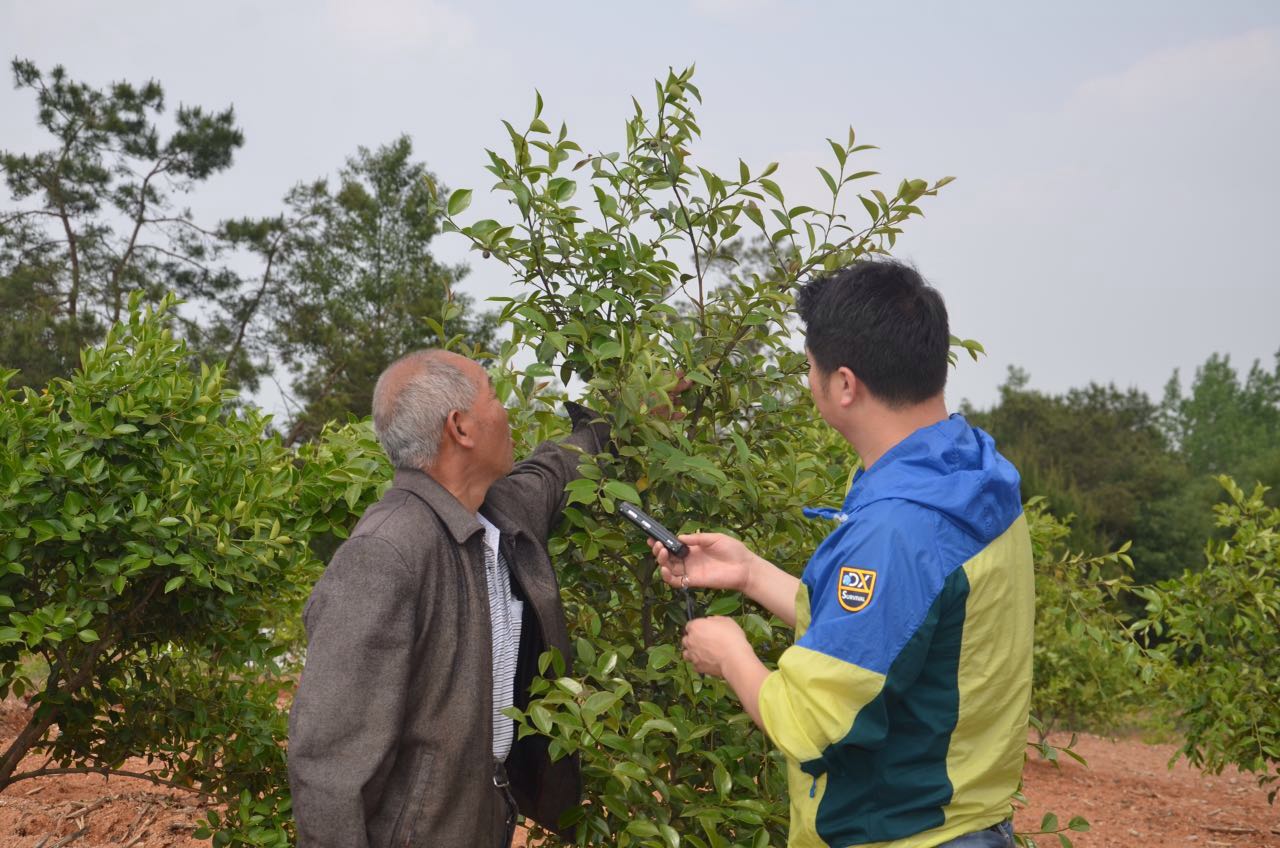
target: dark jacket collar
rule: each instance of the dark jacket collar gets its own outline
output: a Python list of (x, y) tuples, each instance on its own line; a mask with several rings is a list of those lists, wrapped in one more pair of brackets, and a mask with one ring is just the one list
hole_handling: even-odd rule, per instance
[(400, 469), (395, 472), (391, 488), (409, 491), (425, 502), (440, 518), (457, 544), (463, 544), (476, 533), (481, 531), (482, 526), (474, 514), (467, 510), (448, 490), (426, 473), (415, 469)]
[[(478, 519), (445, 488), (427, 473), (415, 469), (400, 469), (395, 472), (392, 488), (406, 490), (423, 500), (444, 522), (455, 542), (463, 544), (483, 528)], [(509, 538), (523, 533), (522, 529), (497, 510), (485, 503), (479, 511), (498, 528), (501, 534)]]

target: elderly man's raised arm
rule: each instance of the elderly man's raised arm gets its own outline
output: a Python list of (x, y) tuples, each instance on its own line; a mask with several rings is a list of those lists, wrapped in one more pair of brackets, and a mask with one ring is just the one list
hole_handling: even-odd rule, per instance
[(511, 473), (494, 483), (489, 492), (488, 499), (501, 505), (504, 501), (518, 505), (521, 514), (528, 516), (545, 539), (558, 519), (566, 501), (565, 486), (579, 476), (578, 467), (583, 455), (593, 456), (605, 450), (611, 441), (609, 424), (597, 413), (577, 403), (567, 402), (566, 407), (574, 430), (562, 439), (541, 443), (528, 458), (516, 464)]

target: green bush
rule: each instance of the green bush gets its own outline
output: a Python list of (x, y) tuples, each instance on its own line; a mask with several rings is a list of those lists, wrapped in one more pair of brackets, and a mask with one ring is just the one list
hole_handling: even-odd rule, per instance
[[(174, 302), (143, 312), (135, 295), (128, 321), (112, 327), (101, 347), (83, 350), (80, 368), (68, 379), (55, 379), (45, 390), (0, 391), (0, 694), (27, 695), (34, 712), (0, 762), (0, 787), (53, 770), (120, 772), (129, 757), (147, 758), (142, 777), (191, 789), (228, 804), (226, 818), (210, 812), (208, 829), (217, 845), (284, 845), (292, 834), (283, 752), (287, 717), (277, 700), (287, 687), (292, 635), (278, 626), (293, 619), (322, 566), (307, 547), (313, 535), (342, 533), (387, 476), (376, 444), (365, 425), (328, 432), (322, 442), (293, 453), (265, 434), (268, 422), (259, 412), (228, 409), (219, 369), (191, 369), (186, 349), (166, 329)], [(44, 768), (20, 773), (19, 762), (29, 753), (48, 758)], [(32, 679), (29, 668), (48, 668), (44, 679)]]
[(1069, 522), (1050, 515), (1045, 499), (1037, 497), (1027, 502), (1026, 509), (1033, 546), (1036, 574), (1036, 615), (1032, 707), (1041, 741), (1056, 728), (1102, 732), (1114, 729), (1143, 703), (1143, 685), (1137, 670), (1141, 652), (1127, 631), (1128, 618), (1119, 599), (1131, 586), (1128, 543), (1112, 553), (1094, 557), (1066, 550), (1065, 543), (1070, 533)]
[(1134, 626), (1154, 641), (1153, 660), (1168, 666), (1170, 700), (1186, 728), (1182, 752), (1192, 764), (1217, 773), (1230, 764), (1257, 775), (1261, 784), (1274, 783), (1280, 776), (1280, 508), (1267, 506), (1263, 485), (1247, 494), (1226, 476), (1218, 478), (1230, 501), (1216, 506), (1217, 523), (1230, 537), (1223, 541), (1211, 540), (1205, 547), (1206, 563), (1200, 571), (1185, 571), (1181, 578), (1136, 591), (1146, 602), (1146, 617)]
[[(544, 657), (547, 678), (535, 683), (535, 698), (519, 719), (521, 732), (547, 735), (554, 754), (581, 754), (588, 799), (574, 814), (577, 844), (704, 847), (784, 845), (788, 813), (784, 764), (721, 681), (695, 675), (678, 657), (683, 605), (661, 582), (644, 539), (613, 516), (617, 499), (639, 502), (676, 530), (725, 529), (797, 573), (829, 526), (800, 518), (801, 505), (839, 505), (855, 456), (817, 417), (805, 386), (806, 361), (791, 330), (794, 288), (821, 271), (891, 248), (905, 220), (920, 213), (915, 203), (942, 185), (905, 180), (891, 196), (876, 190), (849, 199), (849, 188), (873, 174), (854, 165), (867, 146), (849, 136), (830, 143), (833, 163), (820, 171), (831, 195), (812, 206), (787, 201), (773, 178), (778, 165), (739, 165), (732, 177), (695, 165), (692, 151), (700, 133), (693, 108), (701, 96), (688, 69), (658, 82), (654, 111), (635, 105), (620, 152), (584, 153), (562, 124), (557, 132), (543, 119), (541, 97), (523, 130), (508, 123), (510, 154), (489, 153), (489, 169), (512, 206), (509, 220), (460, 221), (472, 193), (463, 188), (440, 200), (449, 223), (485, 254), (505, 263), (524, 293), (506, 301), (501, 320), (513, 328), (498, 360), (536, 360), (499, 381), (512, 398), (514, 432), (527, 446), (555, 429), (552, 379), (580, 379), (586, 402), (610, 417), (619, 449), (603, 472), (589, 461), (570, 490), (566, 519), (550, 547), (558, 565), (576, 650), (573, 658)], [(736, 595), (701, 597), (709, 614), (736, 615), (762, 656), (775, 659), (792, 636)], [(694, 384), (682, 399), (688, 416), (673, 421), (654, 414), (680, 373)]]

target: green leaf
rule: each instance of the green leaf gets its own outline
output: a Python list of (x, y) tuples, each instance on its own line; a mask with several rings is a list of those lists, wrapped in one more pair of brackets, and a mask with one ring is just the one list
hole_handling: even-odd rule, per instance
[(659, 670), (670, 664), (675, 658), (677, 654), (677, 649), (674, 645), (668, 644), (662, 644), (649, 649), (648, 664), (649, 669)]
[(838, 194), (838, 186), (834, 177), (824, 168), (819, 166), (817, 169), (820, 173), (833, 195)]
[(95, 630), (91, 629), (82, 629), (77, 634), (78, 638), (83, 642), (90, 643), (98, 641), (99, 637)]
[(641, 737), (652, 731), (657, 731), (674, 734), (677, 732), (675, 726), (668, 720), (655, 718), (647, 720), (642, 724), (641, 731)]
[(714, 770), (713, 777), (715, 787), (721, 797), (726, 797), (730, 794), (732, 787), (732, 779), (727, 769), (721, 765), (717, 765)]
[(594, 693), (586, 699), (583, 705), (583, 710), (588, 713), (597, 714), (607, 709), (617, 701), (617, 696), (612, 692), (604, 691)]
[(782, 192), (778, 185), (772, 180), (761, 178), (758, 181), (762, 188), (780, 203), (784, 203), (784, 197)]
[(603, 488), (606, 494), (618, 500), (622, 500), (630, 502), (636, 505), (640, 504), (639, 496), (635, 489), (632, 485), (616, 480), (612, 480), (605, 483)]
[(472, 195), (472, 190), (468, 189), (456, 189), (450, 196), (447, 205), (448, 214), (452, 216), (458, 215), (469, 207)]
[(735, 595), (726, 595), (714, 599), (707, 607), (707, 615), (712, 616), (721, 616), (730, 615), (739, 610), (741, 606), (740, 598)]
[(180, 575), (169, 579), (164, 586), (163, 592), (167, 594), (183, 586), (186, 580), (186, 576)]
[(555, 681), (559, 686), (571, 694), (577, 696), (581, 695), (584, 690), (582, 684), (578, 681), (572, 678), (562, 676)]
[(632, 835), (643, 838), (657, 836), (658, 834), (658, 828), (651, 822), (644, 819), (633, 819), (626, 825), (626, 832)]

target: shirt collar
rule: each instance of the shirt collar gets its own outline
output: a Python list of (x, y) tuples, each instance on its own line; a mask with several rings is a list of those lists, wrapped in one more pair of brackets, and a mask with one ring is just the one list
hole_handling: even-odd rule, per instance
[(393, 488), (409, 491), (420, 499), (438, 515), (457, 544), (464, 544), (476, 533), (481, 531), (482, 527), (475, 514), (469, 511), (446, 489), (426, 473), (415, 469), (400, 469), (395, 472), (392, 484)]

